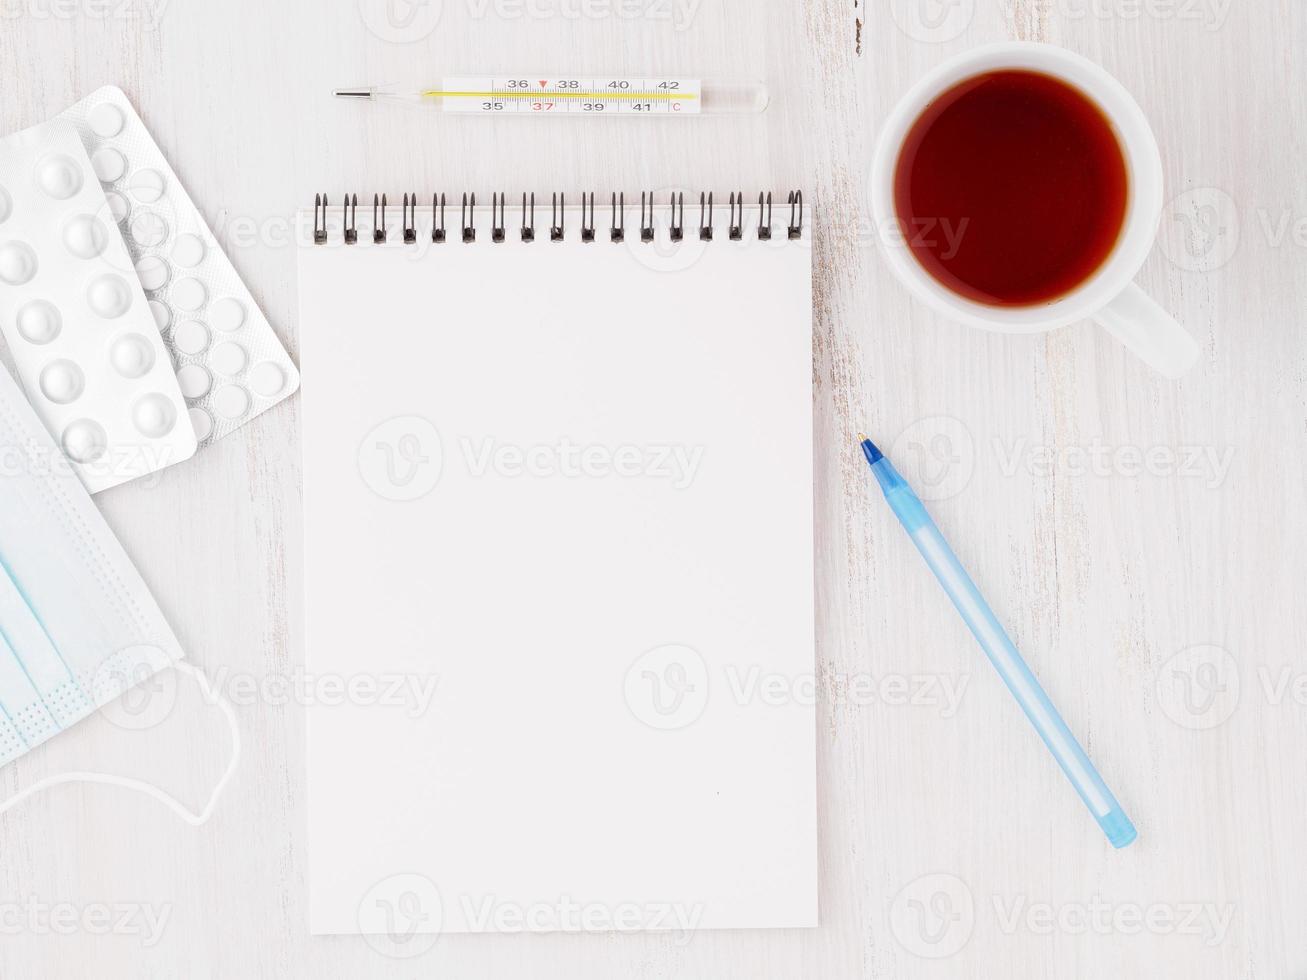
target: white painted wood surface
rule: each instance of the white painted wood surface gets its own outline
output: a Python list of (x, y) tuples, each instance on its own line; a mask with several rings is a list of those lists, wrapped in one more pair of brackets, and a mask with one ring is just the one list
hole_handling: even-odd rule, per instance
[[(1307, 861), (1305, 530), (1307, 195), (1300, 158), (1307, 141), (1307, 11), (1299, 0), (742, 0), (432, 0), (387, 22), (383, 4), (170, 0), (0, 0), (0, 130), (41, 122), (104, 82), (124, 87), (292, 350), (312, 324), (297, 324), (288, 217), (317, 191), (752, 189), (805, 187), (816, 204), (815, 344), (821, 927), (810, 932), (444, 937), (418, 959), (394, 960), (358, 939), (307, 936), (303, 709), (281, 687), (302, 662), (298, 401), (283, 405), (149, 484), (120, 487), (100, 500), (194, 659), (237, 704), (246, 758), (211, 824), (195, 831), (152, 802), (112, 787), (58, 788), (0, 819), (0, 977), (159, 976), (914, 977), (1010, 976), (1289, 977), (1307, 972)], [(1006, 38), (1046, 39), (1098, 59), (1136, 94), (1159, 134), (1172, 203), (1140, 283), (1187, 324), (1204, 347), (1200, 365), (1180, 383), (1163, 382), (1089, 325), (1031, 338), (987, 335), (941, 321), (908, 299), (874, 251), (865, 191), (876, 126), (898, 93), (926, 67), (969, 45)], [(908, 474), (931, 488), (936, 516), (1140, 827), (1138, 844), (1113, 853), (1030, 732), (868, 484), (852, 438), (862, 428), (890, 446)], [(424, 82), (436, 73), (522, 68), (766, 78), (775, 100), (764, 116), (663, 123), (461, 119), (333, 102), (330, 88), (362, 81)], [(220, 714), (182, 677), (151, 696), (160, 721), (137, 731), (98, 716), (0, 773), (5, 795), (61, 770), (86, 769), (142, 776), (199, 806), (222, 770), (229, 747)]]

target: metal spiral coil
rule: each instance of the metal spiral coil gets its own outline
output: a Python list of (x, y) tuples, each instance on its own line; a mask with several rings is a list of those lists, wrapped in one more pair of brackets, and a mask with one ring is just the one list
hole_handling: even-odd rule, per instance
[[(673, 244), (685, 241), (685, 193), (672, 191), (666, 200), (668, 237)], [(653, 191), (640, 193), (639, 242), (653, 243), (658, 234), (654, 216), (660, 205)], [(402, 241), (408, 245), (418, 241), (418, 194), (404, 192), (401, 207)], [(739, 190), (729, 194), (728, 241), (737, 242), (745, 240), (745, 195)], [(507, 193), (494, 192), (490, 207), (491, 243), (504, 243), (507, 239)], [(550, 195), (549, 241), (567, 241), (566, 197), (557, 191)], [(579, 240), (585, 244), (597, 241), (595, 192), (581, 194), (579, 229)], [(315, 194), (312, 239), (314, 244), (329, 244), (332, 232), (328, 219), (330, 206), (327, 194)], [(784, 229), (789, 240), (802, 239), (805, 217), (802, 191), (790, 191), (785, 200), (790, 212)], [(611, 194), (609, 240), (614, 243), (626, 242), (626, 205), (624, 191)], [(344, 245), (358, 244), (357, 194), (346, 194), (343, 199), (342, 218), (339, 227)], [(461, 199), (459, 232), (462, 243), (476, 242), (476, 193), (463, 193)], [(388, 195), (374, 194), (372, 209), (372, 244), (385, 245), (389, 240), (387, 223)], [(714, 196), (711, 191), (699, 194), (698, 241), (714, 242)], [(757, 238), (762, 241), (773, 240), (773, 194), (769, 192), (757, 194)], [(431, 197), (431, 243), (446, 243), (446, 195), (438, 192)], [(536, 241), (535, 194), (522, 193), (520, 240), (528, 243)]]

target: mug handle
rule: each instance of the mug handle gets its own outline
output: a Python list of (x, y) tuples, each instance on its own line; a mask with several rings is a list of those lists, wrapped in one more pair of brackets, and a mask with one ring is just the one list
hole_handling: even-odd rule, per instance
[(1200, 352), (1198, 344), (1181, 325), (1137, 286), (1131, 283), (1119, 296), (1092, 317), (1148, 364), (1167, 378), (1178, 379), (1193, 366)]

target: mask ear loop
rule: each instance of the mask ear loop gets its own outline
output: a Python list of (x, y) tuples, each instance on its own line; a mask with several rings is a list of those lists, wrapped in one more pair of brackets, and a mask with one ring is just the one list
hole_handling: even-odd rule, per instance
[(55, 786), (74, 783), (90, 783), (123, 787), (143, 794), (161, 803), (190, 826), (200, 827), (210, 819), (218, 801), (237, 769), (241, 754), (241, 738), (234, 710), (229, 701), (214, 689), (206, 676), (193, 665), (179, 661), (172, 665), (175, 669), (192, 675), (206, 696), (219, 706), (229, 726), (232, 743), (231, 756), (226, 769), (214, 788), (204, 809), (197, 813), (188, 809), (175, 798), (150, 783), (136, 779), (92, 772), (70, 772), (42, 779), (14, 796), (0, 803), (0, 815), (33, 796)]

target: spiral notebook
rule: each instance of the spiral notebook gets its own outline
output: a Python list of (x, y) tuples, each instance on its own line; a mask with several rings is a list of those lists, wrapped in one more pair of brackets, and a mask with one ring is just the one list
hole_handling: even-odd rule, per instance
[(303, 427), (307, 672), (340, 693), (308, 706), (310, 917), (314, 933), (360, 933), (409, 952), (439, 933), (815, 926), (817, 919), (815, 765), (810, 232), (799, 194), (771, 204), (771, 198), (623, 197), (476, 199), (472, 197), (326, 202), (302, 213), (299, 276)]

